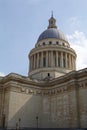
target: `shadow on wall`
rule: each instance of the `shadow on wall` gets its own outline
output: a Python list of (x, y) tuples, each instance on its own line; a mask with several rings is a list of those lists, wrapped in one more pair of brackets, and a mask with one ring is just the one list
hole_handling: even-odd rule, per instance
[[(14, 108), (15, 109), (11, 110), (13, 108), (10, 108), (9, 113), (9, 120), (7, 124), (7, 128), (21, 128), (26, 127), (30, 128), (28, 127), (33, 128), (37, 128), (39, 124), (39, 128), (40, 127), (41, 121), (41, 110), (42, 110), (41, 106), (42, 108), (41, 103), (42, 97), (40, 96), (36, 96), (32, 95), (26, 103), (24, 103), (23, 102), (23, 106), (19, 107), (21, 108), (16, 112), (16, 109), (17, 105), (16, 107), (14, 102)], [(14, 115), (15, 116), (11, 117), (10, 110), (13, 111)], [(18, 101), (15, 103), (19, 105), (20, 103), (18, 98)], [(29, 96), (28, 94), (27, 97)], [(23, 101), (24, 102), (24, 98)]]

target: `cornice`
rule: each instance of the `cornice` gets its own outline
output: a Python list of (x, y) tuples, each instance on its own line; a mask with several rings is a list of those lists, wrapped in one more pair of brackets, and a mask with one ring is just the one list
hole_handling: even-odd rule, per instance
[(77, 56), (74, 50), (70, 47), (69, 48), (59, 45), (46, 45), (44, 46), (39, 47), (35, 48), (34, 48), (30, 51), (29, 56), (36, 53), (49, 50), (50, 51), (55, 51), (53, 50), (57, 51), (61, 51), (70, 53), (75, 56)]
[(68, 69), (60, 67), (49, 67), (43, 68), (45, 67), (41, 68), (38, 68), (33, 70), (29, 72), (29, 76), (30, 76), (37, 73), (37, 74), (41, 72), (48, 72), (48, 71), (52, 72), (56, 72), (64, 74), (66, 74), (66, 72), (70, 72), (71, 70), (72, 69)]
[(86, 82), (87, 78), (87, 69), (82, 69), (84, 70), (77, 71), (73, 71), (69, 73), (66, 74), (66, 75), (58, 77), (58, 78), (52, 80), (46, 81), (41, 81), (33, 80), (27, 77), (23, 76), (13, 73), (11, 73), (3, 78), (1, 81), (1, 85), (4, 86), (6, 86), (8, 83), (12, 85), (13, 84), (17, 85), (18, 86), (23, 86), (35, 89), (42, 89), (40, 90), (47, 89), (45, 90), (50, 89), (52, 89), (57, 88), (61, 86), (65, 86), (62, 84), (66, 84), (66, 86), (73, 84), (75, 84), (75, 82), (79, 82), (78, 83), (83, 81), (85, 80)]

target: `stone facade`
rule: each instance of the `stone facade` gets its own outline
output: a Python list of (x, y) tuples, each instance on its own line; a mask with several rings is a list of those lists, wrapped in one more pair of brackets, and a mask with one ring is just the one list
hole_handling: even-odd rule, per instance
[(72, 128), (86, 128), (87, 126), (87, 99), (87, 73), (85, 68), (84, 70), (71, 72), (65, 75), (55, 79), (51, 81), (38, 81), (32, 80), (27, 77), (23, 77), (19, 75), (11, 73), (1, 80), (1, 83), (3, 87), (3, 102), (1, 101), (1, 97), (0, 100), (1, 108), (3, 108), (1, 112), (0, 119), (1, 121), (3, 118), (3, 113), (5, 116), (5, 125), (9, 128), (14, 128), (16, 127), (16, 123), (21, 119), (20, 126), (23, 127), (32, 127), (36, 128), (37, 126), (37, 121), (36, 117), (38, 116), (38, 127), (43, 128), (67, 128), (65, 127)]
[[(76, 58), (76, 54), (75, 52), (70, 46), (68, 42), (64, 36), (58, 30), (58, 37), (56, 34), (56, 38), (53, 37), (57, 28), (56, 24), (56, 20), (52, 16), (49, 22), (48, 30), (45, 31), (46, 35), (41, 34), (36, 44), (34, 49), (32, 49), (29, 55), (30, 64), (29, 75), (28, 77), (23, 76), (13, 73), (11, 73), (4, 77), (0, 77), (0, 127), (15, 128), (19, 127), (38, 128), (36, 127), (43, 128), (87, 128), (87, 69), (76, 71), (76, 66), (75, 62)], [(56, 28), (52, 30), (50, 30), (53, 34), (50, 35), (49, 29), (51, 28)], [(52, 42), (49, 44), (50, 40)], [(51, 38), (48, 37), (51, 36)]]

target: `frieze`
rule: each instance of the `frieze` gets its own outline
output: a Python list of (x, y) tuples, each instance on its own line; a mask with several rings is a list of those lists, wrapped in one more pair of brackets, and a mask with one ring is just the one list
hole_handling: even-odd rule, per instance
[[(20, 92), (23, 93), (28, 94), (41, 95), (55, 95), (56, 93), (56, 95), (60, 93), (64, 93), (67, 92), (67, 88), (65, 87), (66, 88), (61, 88), (50, 90), (51, 89), (47, 90), (43, 90), (33, 89), (28, 88), (30, 89), (26, 88), (22, 87), (21, 89), (20, 87)], [(15, 91), (14, 90), (18, 92), (19, 92), (19, 88), (17, 88), (13, 89), (15, 88), (11, 89), (11, 90)], [(69, 87), (69, 90), (71, 87), (73, 86)]]
[(30, 86), (26, 87), (20, 86), (15, 84), (11, 84), (11, 85), (10, 87), (8, 83), (8, 86), (6, 83), (5, 88), (5, 89), (8, 88), (9, 88), (9, 90), (13, 91), (27, 94), (40, 95), (55, 95), (65, 93), (72, 90), (76, 90), (74, 89), (79, 85), (79, 87), (84, 87), (82, 86), (87, 87), (87, 83), (84, 84), (86, 85), (81, 84), (76, 84), (76, 83), (72, 85), (68, 84), (65, 85), (67, 86), (55, 87), (54, 89), (50, 88), (49, 89), (45, 88), (44, 89), (40, 88), (41, 89), (34, 88)]
[(85, 83), (85, 87), (87, 88), (87, 83)]
[(33, 94), (35, 92), (31, 89), (25, 88), (21, 88), (21, 92), (28, 94)]
[(87, 83), (80, 83), (79, 86), (79, 88), (87, 88)]

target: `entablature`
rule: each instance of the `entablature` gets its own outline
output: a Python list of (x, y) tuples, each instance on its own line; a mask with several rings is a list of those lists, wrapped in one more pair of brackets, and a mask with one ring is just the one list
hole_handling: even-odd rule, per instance
[(11, 91), (12, 89), (12, 91), (17, 89), (18, 90), (19, 88), (20, 92), (24, 92), (22, 91), (29, 93), (27, 92), (32, 93), (36, 93), (36, 92), (41, 94), (42, 93), (53, 93), (54, 90), (56, 94), (57, 93), (62, 91), (62, 90), (66, 91), (70, 89), (72, 87), (74, 90), (76, 86), (77, 87), (85, 87), (83, 86), (87, 87), (87, 69), (82, 69), (84, 70), (77, 71), (73, 71), (63, 76), (61, 76), (55, 79), (47, 81), (42, 81), (32, 80), (26, 77), (12, 73), (4, 77), (1, 83), (1, 88), (10, 88)]

